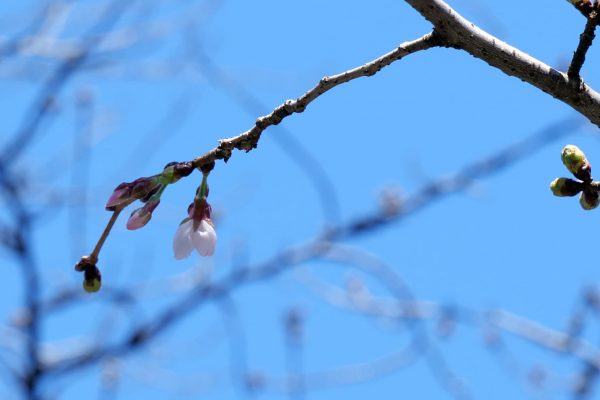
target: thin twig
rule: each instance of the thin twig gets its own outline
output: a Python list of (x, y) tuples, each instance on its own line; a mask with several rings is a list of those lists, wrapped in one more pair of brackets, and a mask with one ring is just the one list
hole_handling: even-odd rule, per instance
[(227, 161), (231, 156), (234, 149), (243, 150), (247, 152), (257, 147), (261, 134), (267, 127), (278, 124), (285, 118), (290, 115), (303, 112), (310, 103), (332, 88), (361, 77), (372, 76), (380, 70), (410, 54), (438, 46), (439, 42), (437, 36), (433, 33), (429, 33), (416, 40), (402, 44), (395, 49), (382, 56), (363, 65), (336, 75), (322, 78), (317, 85), (295, 100), (288, 100), (273, 110), (270, 114), (258, 118), (254, 127), (235, 137), (221, 140), (219, 146), (200, 156), (191, 161), (194, 167), (199, 167), (221, 159)]
[[(341, 219), (341, 211), (340, 202), (332, 180), (327, 171), (322, 165), (320, 160), (312, 154), (310, 150), (287, 129), (281, 125), (277, 134), (270, 136), (274, 141), (289, 158), (294, 163), (301, 169), (313, 185), (320, 200), (326, 222), (334, 224), (339, 223)], [(197, 63), (202, 73), (208, 77), (211, 84), (221, 89), (233, 98), (249, 115), (254, 116), (262, 114), (268, 109), (252, 92), (247, 90), (242, 83), (229, 76), (215, 64), (196, 41), (190, 40), (192, 56), (198, 59)]]
[[(254, 126), (245, 132), (235, 137), (221, 140), (219, 145), (206, 153), (188, 162), (192, 166), (200, 169), (221, 159), (226, 162), (232, 155), (234, 149), (241, 150), (248, 152), (257, 147), (262, 132), (270, 126), (279, 124), (285, 118), (295, 113), (302, 113), (310, 103), (332, 88), (361, 77), (372, 76), (383, 68), (408, 55), (419, 51), (428, 49), (439, 45), (439, 41), (435, 33), (429, 33), (416, 40), (404, 43), (388, 53), (361, 66), (346, 71), (339, 74), (322, 78), (317, 85), (295, 100), (288, 100), (273, 110), (270, 114), (258, 118)], [(2, 160), (0, 156), (0, 174), (2, 171)], [(99, 254), (95, 253), (96, 259)]]
[(580, 72), (585, 60), (587, 52), (591, 46), (595, 37), (595, 31), (598, 24), (598, 14), (594, 11), (592, 15), (588, 17), (583, 33), (580, 36), (580, 40), (568, 70), (569, 79), (580, 80)]

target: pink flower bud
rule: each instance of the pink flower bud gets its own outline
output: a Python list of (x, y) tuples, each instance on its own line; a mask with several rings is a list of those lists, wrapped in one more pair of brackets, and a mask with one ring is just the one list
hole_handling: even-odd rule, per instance
[(130, 196), (130, 190), (129, 183), (120, 183), (114, 190), (107, 202), (105, 208), (112, 211), (117, 206), (126, 203)]
[(140, 228), (146, 225), (152, 217), (152, 213), (157, 206), (159, 205), (160, 201), (159, 199), (150, 199), (144, 206), (140, 208), (133, 211), (128, 220), (126, 225), (127, 229), (131, 230), (135, 230)]
[(134, 201), (138, 199), (144, 200), (148, 199), (160, 189), (162, 185), (161, 177), (159, 174), (151, 177), (145, 177), (139, 178), (132, 182), (125, 182), (120, 184), (116, 187), (108, 200), (105, 208), (110, 211), (114, 211), (118, 207), (124, 207), (130, 204)]

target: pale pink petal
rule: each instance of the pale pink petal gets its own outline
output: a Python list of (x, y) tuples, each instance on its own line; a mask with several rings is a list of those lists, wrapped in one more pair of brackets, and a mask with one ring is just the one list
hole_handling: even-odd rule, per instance
[(128, 230), (135, 230), (140, 228), (146, 225), (151, 218), (151, 213), (146, 212), (145, 208), (139, 208), (133, 212), (127, 222), (126, 226)]
[(179, 260), (183, 259), (189, 256), (194, 246), (193, 245), (190, 238), (190, 234), (192, 231), (192, 220), (188, 220), (180, 225), (176, 232), (173, 243), (173, 250), (175, 258)]
[(143, 207), (138, 209), (133, 212), (127, 222), (127, 229), (132, 230), (138, 229), (146, 225), (150, 221), (153, 212), (157, 207), (160, 203), (160, 198), (153, 198), (148, 201)]
[(211, 224), (205, 220), (202, 220), (196, 231), (191, 232), (190, 236), (192, 244), (199, 254), (203, 256), (213, 256), (216, 245), (217, 236), (215, 230)]
[(111, 209), (126, 202), (128, 200), (127, 196), (128, 196), (130, 192), (130, 187), (129, 189), (128, 183), (122, 183), (117, 186), (111, 195), (106, 204), (106, 209)]

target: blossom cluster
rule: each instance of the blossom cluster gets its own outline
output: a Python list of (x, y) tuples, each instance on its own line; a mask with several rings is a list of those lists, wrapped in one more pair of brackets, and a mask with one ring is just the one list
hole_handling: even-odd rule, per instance
[[(106, 209), (114, 213), (92, 253), (87, 256), (82, 257), (75, 267), (77, 271), (84, 273), (83, 288), (89, 292), (96, 292), (100, 289), (102, 277), (100, 271), (97, 267), (98, 254), (120, 212), (126, 207), (138, 200), (144, 204), (131, 213), (126, 224), (127, 229), (132, 230), (140, 229), (148, 223), (160, 203), (161, 197), (167, 186), (192, 173), (195, 168), (189, 161), (182, 163), (168, 163), (160, 174), (139, 178), (131, 182), (123, 182), (114, 189), (106, 204)], [(188, 208), (188, 215), (180, 224), (175, 234), (173, 242), (173, 252), (176, 259), (180, 260), (189, 256), (194, 248), (201, 256), (212, 256), (215, 251), (217, 236), (214, 224), (211, 219), (211, 207), (207, 200), (208, 192), (207, 177), (215, 164), (211, 163), (201, 168), (203, 176), (201, 184), (198, 188), (193, 202)]]

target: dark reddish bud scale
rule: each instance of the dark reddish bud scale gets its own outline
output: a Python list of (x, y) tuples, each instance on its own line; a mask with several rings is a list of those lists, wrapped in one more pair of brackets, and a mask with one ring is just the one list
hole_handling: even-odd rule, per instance
[(591, 164), (587, 163), (581, 167), (574, 175), (579, 179), (585, 182), (590, 182), (592, 181), (592, 177), (591, 172), (592, 174), (591, 168)]
[(161, 175), (162, 182), (165, 184), (170, 184), (176, 182), (183, 177), (187, 176), (193, 172), (194, 168), (190, 162), (180, 162), (182, 163), (175, 162), (171, 162), (166, 165)]
[(193, 172), (194, 168), (192, 164), (188, 162), (183, 162), (181, 163), (177, 163), (174, 168), (175, 174), (180, 177), (184, 177), (188, 176)]
[(84, 277), (83, 286), (84, 290), (89, 293), (93, 293), (99, 291), (101, 287), (101, 282), (102, 278), (101, 274), (99, 270), (95, 264), (97, 262), (97, 258), (93, 256), (85, 256), (76, 264), (75, 269), (78, 271), (84, 273)]
[(191, 203), (188, 208), (188, 214), (190, 218), (199, 221), (203, 219), (211, 219), (212, 209), (210, 205), (207, 201), (203, 201), (198, 203)]
[(207, 174), (211, 172), (213, 169), (215, 165), (215, 162), (213, 161), (210, 162), (199, 166), (199, 168), (203, 174)]
[(83, 285), (84, 290), (89, 293), (94, 293), (99, 291), (102, 285), (102, 277), (100, 271), (95, 267), (92, 269), (86, 270), (84, 274), (84, 278)]
[(205, 206), (203, 207), (202, 214), (202, 219), (211, 219), (212, 209), (212, 208), (208, 202), (205, 202)]
[(101, 274), (98, 268), (94, 265), (93, 267), (87, 268), (84, 272), (84, 280), (87, 281), (92, 281), (96, 279), (100, 281), (102, 280)]
[(583, 209), (587, 210), (591, 210), (597, 208), (600, 203), (600, 197), (597, 191), (587, 189), (582, 192), (580, 196), (580, 203)]
[(97, 260), (96, 259), (89, 256), (82, 256), (80, 260), (75, 266), (75, 270), (79, 272), (85, 271), (91, 268), (96, 268), (96, 264)]

